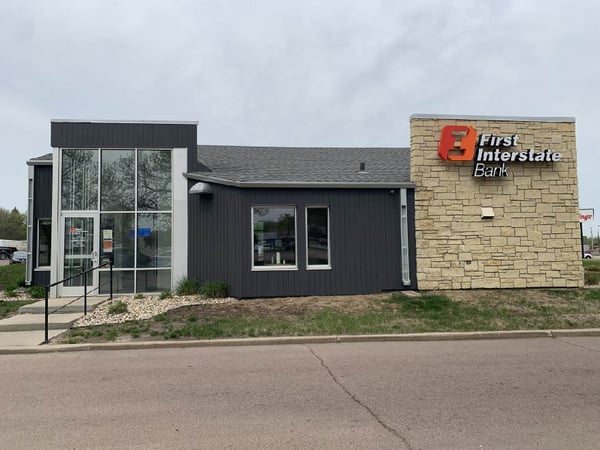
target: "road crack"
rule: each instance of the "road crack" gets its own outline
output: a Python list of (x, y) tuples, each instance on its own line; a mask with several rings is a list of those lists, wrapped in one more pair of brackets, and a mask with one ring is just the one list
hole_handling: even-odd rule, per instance
[(398, 431), (384, 422), (370, 407), (365, 404), (347, 389), (338, 379), (324, 361), (310, 346), (306, 345), (309, 350), (319, 361), (332, 379), (349, 397), (353, 401), (362, 408), (366, 410), (384, 429), (402, 441), (408, 450), (414, 450), (405, 437), (401, 435)]
[(555, 339), (560, 342), (567, 345), (579, 348), (598, 353), (600, 353), (600, 350), (592, 348), (579, 344), (574, 343), (566, 340), (564, 340), (569, 338), (560, 337), (556, 337)]

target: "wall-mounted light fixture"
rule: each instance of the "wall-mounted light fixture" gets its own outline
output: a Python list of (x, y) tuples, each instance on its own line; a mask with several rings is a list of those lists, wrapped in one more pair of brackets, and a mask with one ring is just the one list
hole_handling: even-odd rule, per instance
[(202, 182), (198, 182), (192, 186), (189, 191), (189, 195), (194, 195), (209, 196), (213, 194), (213, 190), (209, 183)]
[(491, 219), (495, 217), (494, 211), (492, 207), (482, 207), (481, 210), (481, 218), (484, 219)]

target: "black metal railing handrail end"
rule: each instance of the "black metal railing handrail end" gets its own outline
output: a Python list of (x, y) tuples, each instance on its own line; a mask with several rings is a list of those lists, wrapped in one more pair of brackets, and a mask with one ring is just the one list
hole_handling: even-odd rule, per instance
[[(45, 316), (45, 335), (44, 344), (49, 343), (49, 295), (50, 289), (60, 284), (78, 277), (83, 277), (84, 279), (83, 293), (84, 303), (84, 315), (87, 315), (87, 297), (88, 293), (87, 286), (87, 274), (105, 267), (109, 265), (109, 299), (112, 299), (113, 295), (113, 261), (111, 259), (105, 261), (101, 264), (95, 267), (90, 268), (79, 273), (66, 278), (44, 286)], [(63, 308), (62, 307), (52, 312), (54, 313)], [(91, 290), (90, 292), (92, 292), (100, 287)], [(80, 299), (80, 296), (73, 301)]]

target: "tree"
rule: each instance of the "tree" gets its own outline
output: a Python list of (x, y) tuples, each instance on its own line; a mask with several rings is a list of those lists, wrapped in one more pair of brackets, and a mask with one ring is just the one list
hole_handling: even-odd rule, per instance
[(26, 214), (20, 213), (15, 206), (11, 211), (0, 207), (0, 239), (13, 240), (26, 240), (27, 234)]

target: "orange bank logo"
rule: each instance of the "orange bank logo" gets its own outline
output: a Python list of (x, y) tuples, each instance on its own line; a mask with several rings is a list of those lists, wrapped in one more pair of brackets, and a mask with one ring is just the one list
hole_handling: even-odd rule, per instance
[(446, 126), (442, 128), (438, 151), (439, 156), (444, 160), (457, 161), (468, 161), (474, 159), (477, 136), (476, 130), (470, 126), (458, 126)]
[(449, 161), (474, 161), (472, 176), (477, 177), (506, 177), (509, 173), (508, 163), (538, 163), (559, 162), (562, 158), (561, 153), (548, 148), (544, 150), (526, 149), (518, 149), (519, 144), (519, 134), (514, 134), (509, 136), (490, 133), (481, 133), (479, 137), (474, 127), (463, 125), (451, 125), (442, 128), (439, 143), (438, 154), (441, 159)]

